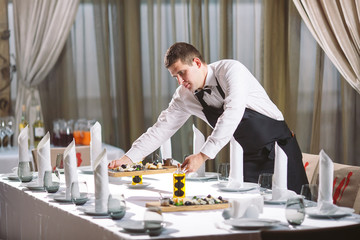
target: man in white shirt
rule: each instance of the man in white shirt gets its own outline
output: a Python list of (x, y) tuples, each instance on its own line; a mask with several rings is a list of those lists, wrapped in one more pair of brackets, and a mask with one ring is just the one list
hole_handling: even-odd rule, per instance
[(195, 115), (213, 127), (213, 131), (199, 152), (189, 156), (184, 161), (181, 167), (190, 172), (195, 172), (207, 159), (214, 159), (217, 154), (230, 140), (232, 136), (237, 140), (244, 150), (244, 182), (257, 182), (258, 177), (261, 172), (273, 172), (274, 166), (274, 145), (276, 140), (288, 157), (288, 188), (300, 193), (301, 185), (307, 183), (306, 173), (302, 164), (302, 155), (294, 135), (288, 128), (280, 111), (270, 99), (263, 88), (247, 68), (237, 61), (233, 60), (221, 60), (207, 65), (203, 58), (196, 48), (189, 44), (181, 42), (173, 45), (169, 48), (165, 56), (165, 66), (173, 77), (177, 80), (179, 84), (167, 109), (161, 113), (156, 123), (135, 141), (130, 149), (122, 158), (111, 162), (108, 168), (113, 168), (125, 163), (137, 162), (154, 151), (164, 142), (172, 136), (187, 120), (190, 116)]

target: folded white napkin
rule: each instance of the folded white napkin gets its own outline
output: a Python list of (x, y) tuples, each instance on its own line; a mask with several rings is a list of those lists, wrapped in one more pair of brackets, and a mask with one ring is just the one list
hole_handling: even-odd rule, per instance
[(94, 163), (95, 159), (99, 156), (102, 150), (102, 141), (101, 126), (99, 122), (96, 122), (90, 129), (90, 135), (91, 133), (90, 140), (90, 161), (92, 169), (94, 169)]
[(272, 200), (287, 200), (288, 198), (295, 197), (297, 194), (293, 191), (287, 189), (287, 170), (288, 160), (287, 156), (280, 146), (275, 141), (275, 155), (274, 172), (272, 186)]
[(239, 195), (236, 199), (231, 199), (229, 200), (230, 206), (230, 217), (235, 218), (257, 218), (259, 213), (263, 213), (263, 206), (264, 204), (262, 196), (259, 194), (241, 194), (243, 195)]
[(71, 199), (71, 184), (74, 182), (78, 181), (77, 165), (77, 161), (75, 147), (75, 143), (74, 138), (73, 140), (67, 147), (64, 152), (64, 171), (66, 187), (66, 199)]
[(19, 162), (28, 162), (30, 161), (29, 154), (29, 149), (28, 145), (29, 141), (28, 142), (29, 136), (28, 137), (29, 132), (28, 127), (27, 125), (26, 127), (22, 129), (18, 137), (18, 142), (19, 158)]
[(229, 181), (226, 188), (230, 188), (235, 189), (243, 187), (244, 182), (243, 177), (243, 149), (241, 145), (232, 137), (230, 141), (230, 166)]
[(95, 212), (107, 212), (107, 204), (109, 193), (110, 193), (109, 188), (108, 167), (108, 163), (106, 149), (104, 149), (99, 156), (95, 159), (94, 166), (94, 171), (95, 193)]
[[(193, 131), (193, 154), (195, 154), (199, 153), (201, 149), (205, 142), (205, 138), (201, 131), (196, 128), (194, 124), (192, 125)], [(188, 177), (205, 177), (205, 163), (200, 166), (200, 168), (195, 172), (189, 173)]]
[(317, 206), (318, 210), (322, 213), (326, 213), (330, 214), (337, 211), (338, 207), (337, 206), (333, 204), (332, 194), (333, 188), (333, 163), (329, 156), (326, 154), (324, 150), (321, 150), (319, 156), (320, 154), (319, 176), (318, 202)]
[(171, 142), (171, 138), (170, 138), (164, 142), (160, 147), (161, 156), (163, 160), (165, 159), (172, 158), (172, 151)]
[(51, 171), (52, 169), (51, 164), (50, 145), (50, 134), (48, 131), (45, 136), (42, 138), (37, 147), (37, 152), (38, 172), (38, 184), (39, 186), (43, 186), (43, 180), (45, 171)]

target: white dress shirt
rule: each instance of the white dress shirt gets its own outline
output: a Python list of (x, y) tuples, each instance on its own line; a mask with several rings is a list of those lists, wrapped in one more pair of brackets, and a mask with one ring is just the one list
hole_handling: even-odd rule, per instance
[[(219, 107), (224, 106), (224, 112), (219, 118), (215, 127), (201, 149), (201, 152), (213, 159), (216, 155), (230, 140), (241, 120), (244, 114), (245, 108), (249, 108), (269, 117), (278, 120), (283, 120), (283, 115), (273, 102), (270, 99), (261, 85), (245, 66), (239, 62), (234, 60), (221, 60), (207, 65), (208, 71), (205, 82), (205, 86), (211, 89), (211, 95), (205, 92), (203, 100), (210, 106)], [(151, 127), (134, 142), (131, 148), (126, 154), (133, 162), (137, 162), (157, 149), (160, 145), (174, 134), (187, 120), (191, 115), (195, 115), (210, 125), (202, 111), (202, 106), (196, 97), (193, 92), (180, 85), (176, 90), (167, 109), (161, 112), (156, 123)], [(216, 78), (225, 94), (224, 100), (216, 88), (217, 85)]]

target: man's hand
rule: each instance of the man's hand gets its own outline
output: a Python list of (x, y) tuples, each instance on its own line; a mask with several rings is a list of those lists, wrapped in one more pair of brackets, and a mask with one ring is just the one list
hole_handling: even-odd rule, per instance
[(133, 163), (130, 158), (125, 155), (119, 159), (117, 159), (112, 161), (108, 164), (108, 168), (111, 169), (121, 166), (123, 164), (131, 164)]
[(182, 165), (181, 166), (182, 169), (188, 173), (197, 171), (200, 167), (209, 157), (206, 155), (200, 152), (201, 153), (191, 155), (185, 158), (185, 159)]

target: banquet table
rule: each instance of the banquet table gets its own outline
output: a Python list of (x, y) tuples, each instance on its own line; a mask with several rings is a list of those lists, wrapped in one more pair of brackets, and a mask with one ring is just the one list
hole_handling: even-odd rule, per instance
[[(0, 173), (10, 173), (14, 167), (17, 167), (18, 163), (18, 153), (19, 149), (17, 145), (13, 147), (0, 149)], [(107, 148), (108, 159), (111, 160), (120, 158), (124, 153), (125, 152), (121, 149), (111, 145), (103, 143), (103, 148)], [(33, 162), (33, 158), (30, 149), (29, 151), (29, 155), (31, 162)]]
[[(260, 230), (239, 230), (223, 223), (222, 209), (214, 210), (178, 212), (163, 212), (163, 218), (167, 224), (160, 236), (152, 237), (145, 233), (128, 233), (118, 225), (123, 221), (136, 220), (143, 220), (146, 202), (158, 201), (160, 192), (163, 196), (172, 196), (172, 173), (143, 175), (143, 182), (149, 185), (142, 189), (130, 189), (131, 177), (109, 177), (109, 185), (110, 193), (124, 193), (127, 208), (125, 217), (120, 220), (113, 220), (107, 216), (91, 216), (84, 214), (84, 209), (94, 206), (94, 175), (82, 173), (79, 169), (79, 179), (87, 181), (90, 200), (83, 206), (61, 203), (54, 201), (54, 196), (60, 193), (50, 194), (43, 191), (31, 191), (24, 187), (22, 183), (6, 179), (4, 175), (0, 175), (0, 239), (150, 239), (154, 238), (165, 239), (225, 239), (261, 239)], [(186, 181), (186, 196), (205, 196), (209, 194), (216, 196), (221, 196), (225, 199), (237, 198), (242, 194), (259, 194), (259, 189), (255, 189), (248, 192), (219, 192), (216, 179), (212, 181)], [(325, 229), (337, 226), (343, 226), (360, 223), (360, 217), (356, 213), (351, 216), (339, 219), (314, 219), (306, 217), (299, 229)], [(279, 220), (280, 224), (272, 229), (289, 229), (285, 219), (284, 205), (265, 205), (263, 211), (258, 217), (262, 218)], [(64, 175), (61, 175), (61, 192), (65, 187)]]

